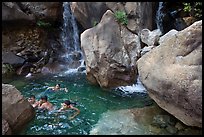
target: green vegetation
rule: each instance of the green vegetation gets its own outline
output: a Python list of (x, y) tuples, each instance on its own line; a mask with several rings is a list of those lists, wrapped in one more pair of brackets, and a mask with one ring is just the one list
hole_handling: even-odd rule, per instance
[(114, 15), (116, 17), (117, 21), (121, 23), (123, 25), (127, 25), (128, 23), (128, 21), (126, 13), (123, 11), (116, 11)]
[(190, 3), (183, 3), (184, 7), (183, 11), (184, 10), (186, 12), (191, 12), (191, 8)]
[(189, 14), (189, 15), (194, 17), (198, 19), (202, 19), (202, 2), (190, 2), (186, 3), (188, 2), (184, 2), (182, 3), (184, 7), (183, 10)]
[(97, 21), (93, 21), (93, 25), (94, 27), (99, 23)]
[(51, 24), (48, 22), (43, 21), (39, 20), (37, 22), (37, 26), (44, 28), (49, 27), (51, 27)]
[(14, 72), (14, 69), (11, 64), (3, 64), (2, 62), (2, 72), (6, 73), (5, 74), (9, 73)]

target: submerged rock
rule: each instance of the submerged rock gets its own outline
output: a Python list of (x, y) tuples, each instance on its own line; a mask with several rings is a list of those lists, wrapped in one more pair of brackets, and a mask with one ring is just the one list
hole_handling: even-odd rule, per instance
[[(200, 129), (194, 129), (193, 127), (189, 127), (184, 125), (182, 128), (178, 129), (175, 124), (176, 122), (182, 124), (177, 119), (156, 105), (157, 106), (152, 106), (140, 108), (125, 109), (119, 110), (110, 110), (102, 114), (97, 124), (94, 125), (89, 134), (92, 135), (168, 135), (185, 134), (200, 135), (202, 130)], [(156, 123), (156, 127), (155, 124), (155, 118), (157, 118), (158, 119)], [(162, 117), (162, 122), (161, 120)], [(171, 122), (174, 121), (173, 123)]]
[(119, 110), (117, 111), (109, 111), (103, 114), (102, 115), (101, 119), (98, 122), (92, 129), (90, 132), (90, 135), (142, 135), (146, 134), (145, 131), (142, 126), (135, 122), (134, 119), (134, 115), (128, 110)]

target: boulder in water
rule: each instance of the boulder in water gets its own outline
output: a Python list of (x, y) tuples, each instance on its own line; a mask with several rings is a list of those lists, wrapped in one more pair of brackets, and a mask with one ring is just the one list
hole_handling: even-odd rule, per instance
[(13, 132), (18, 131), (22, 129), (22, 126), (25, 126), (35, 115), (35, 111), (34, 109), (27, 100), (27, 99), (22, 96), (20, 92), (14, 86), (7, 84), (2, 84), (2, 118), (6, 120), (8, 123), (12, 131)]

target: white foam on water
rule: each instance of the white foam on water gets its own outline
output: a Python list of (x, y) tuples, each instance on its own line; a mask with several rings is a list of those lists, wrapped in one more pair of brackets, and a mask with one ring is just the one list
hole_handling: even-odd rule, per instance
[(138, 77), (136, 82), (137, 83), (132, 85), (126, 86), (121, 86), (116, 88), (116, 90), (120, 90), (124, 93), (126, 94), (139, 93), (147, 93), (147, 91), (145, 87), (143, 85), (139, 79), (139, 77)]

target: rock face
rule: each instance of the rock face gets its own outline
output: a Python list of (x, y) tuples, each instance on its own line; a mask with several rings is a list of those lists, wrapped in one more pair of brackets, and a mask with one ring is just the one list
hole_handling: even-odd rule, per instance
[(196, 22), (187, 28), (183, 30), (173, 34), (168, 37), (161, 38), (160, 45), (144, 55), (138, 60), (138, 72), (141, 80), (144, 85), (147, 89), (150, 96), (159, 106), (173, 115), (187, 125), (192, 126), (202, 127), (202, 20), (197, 22)]
[(11, 21), (18, 20), (31, 21), (35, 21), (35, 19), (46, 19), (55, 20), (59, 18), (60, 16), (61, 10), (60, 12), (61, 6), (59, 2), (3, 2), (2, 5), (2, 21)]
[(11, 52), (3, 52), (2, 55), (2, 63), (9, 64), (14, 65), (12, 66), (18, 67), (22, 65), (25, 61), (25, 59), (19, 56), (18, 56)]
[(14, 132), (20, 129), (32, 119), (35, 115), (35, 111), (34, 109), (29, 103), (14, 86), (6, 84), (2, 84), (2, 118), (6, 120), (8, 123), (13, 133), (14, 130)]
[(128, 21), (127, 28), (133, 32), (134, 33), (139, 34), (139, 32), (143, 29), (147, 28), (151, 30), (153, 29), (154, 25), (153, 26), (154, 22), (153, 21), (155, 17), (154, 14), (154, 12), (157, 10), (154, 10), (155, 6), (155, 3), (153, 2), (106, 2), (107, 6), (115, 13), (117, 11), (125, 11), (128, 17)]
[(143, 29), (142, 31), (141, 29), (140, 37), (142, 42), (148, 45), (149, 46), (156, 46), (158, 44), (159, 38), (161, 35), (161, 31), (158, 29), (151, 31), (148, 29)]
[(155, 17), (154, 16), (154, 12), (157, 10), (153, 10), (156, 6), (154, 2), (72, 2), (71, 5), (71, 9), (77, 20), (83, 27), (84, 29), (88, 29), (89, 28), (94, 27), (94, 24), (100, 22), (101, 18), (106, 11), (110, 10), (115, 13), (117, 11), (125, 11), (128, 17), (128, 23), (127, 28), (133, 32), (134, 33), (138, 33), (143, 29), (147, 28), (151, 30), (153, 27), (154, 22), (153, 21)]
[(60, 3), (61, 2), (20, 2), (19, 4), (24, 11), (26, 11), (27, 14), (31, 14), (35, 16), (35, 17), (39, 19), (43, 19), (55, 21), (55, 20), (59, 19), (60, 16), (61, 18), (61, 7), (62, 7)]
[(11, 133), (12, 135), (11, 130), (8, 123), (5, 119), (2, 119), (2, 135), (11, 135)]
[(78, 22), (82, 25), (84, 29), (87, 29), (92, 27), (96, 24), (94, 23), (99, 23), (101, 19), (101, 18), (108, 8), (107, 7), (105, 3), (103, 2), (71, 2), (70, 5), (72, 11), (74, 15)]
[(35, 18), (24, 13), (16, 3), (17, 2), (3, 2), (2, 5), (2, 21), (6, 21), (17, 20), (32, 20)]
[(87, 76), (88, 80), (96, 85), (98, 83), (102, 87), (115, 87), (120, 85), (126, 85), (135, 82), (136, 78), (136, 60), (138, 59), (138, 55), (140, 48), (140, 44), (138, 36), (130, 32), (123, 26), (121, 26), (117, 23), (113, 13), (109, 9), (103, 16), (100, 23), (96, 26), (83, 32), (81, 35), (81, 46), (84, 53), (85, 57)]

